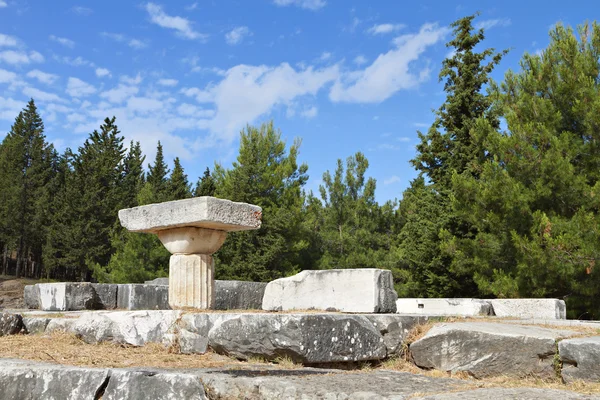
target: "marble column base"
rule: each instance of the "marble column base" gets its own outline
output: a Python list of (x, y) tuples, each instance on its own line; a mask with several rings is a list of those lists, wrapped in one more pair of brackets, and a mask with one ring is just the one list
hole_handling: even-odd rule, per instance
[(205, 309), (210, 309), (214, 308), (215, 297), (214, 280), (214, 261), (212, 255), (198, 254), (175, 254), (170, 257), (169, 276), (169, 304), (171, 308), (176, 309), (186, 308)]

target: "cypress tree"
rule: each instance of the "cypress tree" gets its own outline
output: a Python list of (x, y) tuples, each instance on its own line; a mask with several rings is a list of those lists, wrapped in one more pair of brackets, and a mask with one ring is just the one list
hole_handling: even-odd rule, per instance
[(161, 202), (165, 201), (169, 198), (168, 189), (168, 181), (167, 177), (169, 170), (167, 165), (164, 160), (163, 152), (163, 148), (159, 140), (158, 142), (155, 159), (153, 165), (149, 164), (148, 167), (147, 182), (150, 184), (155, 195), (155, 202)]
[(184, 172), (183, 168), (178, 157), (174, 158), (174, 167), (172, 172), (168, 181), (168, 189), (169, 200), (176, 200), (190, 198), (191, 196), (191, 190), (190, 185), (188, 182), (187, 176)]
[(216, 190), (215, 182), (212, 176), (211, 177), (210, 169), (207, 167), (202, 177), (198, 179), (196, 186), (194, 190), (194, 197), (207, 196), (213, 196)]

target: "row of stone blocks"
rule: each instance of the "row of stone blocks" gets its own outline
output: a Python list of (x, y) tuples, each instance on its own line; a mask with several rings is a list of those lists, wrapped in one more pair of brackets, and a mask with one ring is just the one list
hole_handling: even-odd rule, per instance
[(21, 333), (49, 333), (60, 330), (71, 332), (89, 344), (109, 341), (137, 346), (152, 342), (178, 346), (182, 353), (205, 353), (209, 348), (216, 352), (246, 360), (255, 357), (273, 360), (284, 356), (305, 364), (320, 364), (380, 360), (403, 353), (420, 368), (454, 372), (465, 372), (476, 378), (501, 376), (550, 378), (558, 370), (565, 381), (579, 380), (600, 381), (600, 336), (588, 336), (572, 327), (579, 325), (592, 335), (600, 325), (575, 321), (562, 321), (562, 327), (549, 328), (524, 324), (489, 322), (439, 322), (422, 337), (411, 343), (407, 341), (413, 328), (428, 321), (433, 322), (441, 320), (426, 317), (391, 314), (361, 314), (311, 313), (307, 314), (237, 313), (190, 313), (177, 310), (160, 311), (93, 311), (56, 318), (32, 315), (0, 314), (0, 335)]
[[(132, 310), (162, 310), (169, 309), (168, 294), (168, 278), (159, 278), (144, 284), (106, 284), (84, 283), (51, 283), (31, 285), (26, 286), (24, 290), (24, 299), (28, 308), (50, 311), (109, 310), (117, 309)], [(266, 283), (233, 281), (215, 281), (216, 296), (215, 309), (221, 310), (234, 309), (255, 309), (261, 307)]]

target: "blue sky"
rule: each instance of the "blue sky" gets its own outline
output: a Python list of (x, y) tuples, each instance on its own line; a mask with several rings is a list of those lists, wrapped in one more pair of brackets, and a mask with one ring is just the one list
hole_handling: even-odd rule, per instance
[(537, 53), (548, 44), (548, 31), (558, 21), (574, 26), (597, 16), (600, 9), (596, 1), (580, 1), (572, 8), (563, 1), (428, 1), (296, 0), (130, 1), (0, 0), (0, 133), (4, 135), (28, 99), (34, 97), (44, 120), (48, 139), (62, 152), (67, 146), (76, 149), (106, 116), (114, 116), (126, 140), (140, 141), (149, 162), (153, 159), (157, 140), (162, 141), (167, 159), (179, 156), (191, 182), (216, 161), (228, 167), (237, 155), (239, 130), (245, 126), (272, 119), (290, 145), (296, 136), (302, 139), (300, 160), (308, 163), (310, 179), (307, 188), (317, 191), (323, 171), (335, 169), (336, 160), (363, 151), (370, 161), (369, 175), (377, 178), (377, 200), (398, 199), (416, 173), (408, 162), (415, 155), (418, 129), (426, 130), (433, 118), (431, 110), (443, 103), (442, 85), (437, 78), (441, 62), (448, 53), (449, 23), (476, 11), (482, 12), (476, 23), (487, 28), (485, 46), (512, 50), (492, 76), (499, 80), (507, 69), (516, 69), (523, 52)]

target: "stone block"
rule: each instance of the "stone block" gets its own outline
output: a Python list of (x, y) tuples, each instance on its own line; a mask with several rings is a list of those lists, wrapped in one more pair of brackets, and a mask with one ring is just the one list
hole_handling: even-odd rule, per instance
[(492, 309), (490, 302), (483, 300), (468, 298), (400, 298), (396, 301), (397, 313), (404, 314), (433, 315), (475, 316), (482, 315), (491, 315)]
[(143, 284), (154, 285), (163, 285), (168, 286), (169, 284), (169, 278), (167, 277), (160, 277), (162, 278), (157, 278), (153, 280), (143, 282), (145, 283)]
[(101, 399), (108, 400), (119, 400), (123, 399), (134, 400), (165, 399), (179, 399), (202, 400), (207, 399), (204, 389), (202, 381), (193, 375), (179, 372), (170, 372), (158, 370), (132, 370), (116, 369), (111, 371), (111, 375), (103, 395)]
[(58, 365), (22, 360), (0, 359), (0, 399), (22, 400), (29, 399), (60, 399), (69, 400), (92, 399), (98, 398), (99, 390), (108, 379), (109, 373), (108, 369), (85, 368)]
[(181, 315), (179, 311), (164, 310), (162, 311), (119, 311), (105, 312), (101, 311), (84, 313), (71, 324), (68, 329), (87, 343), (96, 343), (108, 341), (139, 346), (151, 342), (166, 343), (169, 334), (176, 331), (176, 322)]
[(236, 316), (216, 323), (209, 332), (209, 345), (214, 351), (243, 359), (254, 357), (261, 357), (267, 359), (275, 359), (279, 357), (288, 357), (295, 361), (305, 363), (323, 363), (374, 360), (386, 358), (387, 351), (380, 332), (365, 318), (360, 316), (325, 314), (318, 315), (304, 314), (240, 314)]
[(117, 308), (127, 310), (165, 310), (169, 309), (168, 290), (168, 286), (151, 285), (141, 284), (119, 284), (117, 290)]
[(0, 336), (12, 335), (20, 333), (24, 328), (22, 315), (10, 313), (4, 312), (0, 312)]
[(529, 318), (538, 319), (566, 319), (566, 306), (564, 300), (552, 299), (492, 299), (491, 302), (495, 315), (499, 317)]
[(394, 290), (391, 271), (379, 269), (336, 269), (319, 271), (305, 270), (291, 277), (283, 278), (269, 282), (266, 287), (262, 305), (262, 309), (274, 311), (311, 309), (329, 311), (373, 313), (391, 313), (396, 311), (397, 294)]
[(117, 308), (117, 298), (118, 284), (91, 284), (94, 289), (97, 297), (97, 304), (99, 309), (105, 309), (109, 310)]
[(400, 354), (402, 352), (404, 343), (411, 330), (420, 324), (426, 324), (429, 320), (430, 316), (409, 316), (393, 314), (365, 314), (364, 316), (380, 333), (383, 337), (388, 356)]
[(216, 295), (214, 308), (218, 310), (255, 309), (261, 309), (263, 298), (267, 284), (263, 282), (229, 281), (223, 280), (215, 280), (215, 291)]
[(215, 301), (214, 278), (214, 263), (212, 255), (200, 254), (175, 254), (170, 257), (169, 274), (168, 301), (171, 308), (183, 308), (212, 309)]
[(35, 334), (44, 333), (48, 324), (51, 320), (49, 318), (35, 317), (24, 317), (23, 322), (25, 330), (28, 334)]
[(258, 229), (261, 225), (262, 209), (258, 206), (221, 199), (208, 196), (153, 204), (127, 209), (119, 210), (119, 218), (121, 223), (128, 231), (155, 233), (161, 230), (185, 227), (197, 227), (229, 232), (232, 231)]
[(530, 326), (480, 322), (465, 322), (461, 323), (446, 323), (437, 325), (430, 329), (424, 337), (411, 344), (409, 350), (415, 364), (421, 368), (455, 372), (463, 371), (478, 379), (495, 376), (509, 376), (518, 377), (533, 376), (548, 378), (555, 376), (553, 361), (556, 353), (556, 340), (574, 335), (574, 331), (557, 330)]
[(420, 397), (412, 397), (417, 400), (479, 400), (483, 399), (506, 400), (591, 400), (594, 398), (582, 394), (570, 391), (553, 389), (520, 387), (514, 388), (504, 388), (499, 387), (495, 388), (486, 388), (472, 389), (467, 391), (463, 391), (440, 393), (432, 395)]
[(40, 306), (40, 298), (39, 287), (36, 285), (26, 285), (24, 288), (24, 301), (28, 309), (38, 309)]
[(563, 364), (561, 373), (562, 377), (565, 382), (571, 382), (575, 380), (581, 380), (591, 382), (596, 382), (600, 381), (600, 336), (569, 339), (560, 341), (558, 346), (560, 358)]
[(97, 309), (101, 307), (99, 299), (91, 283), (70, 283), (52, 283), (36, 284), (39, 291), (40, 309), (46, 311), (60, 311)]

